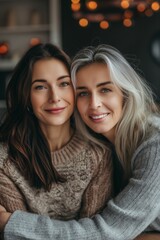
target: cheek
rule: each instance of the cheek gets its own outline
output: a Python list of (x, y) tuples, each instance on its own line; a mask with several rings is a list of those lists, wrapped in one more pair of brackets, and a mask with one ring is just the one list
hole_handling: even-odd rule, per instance
[(31, 95), (30, 99), (32, 108), (34, 109), (32, 110), (36, 109), (39, 105), (40, 106), (43, 100), (43, 99), (44, 98), (40, 97), (34, 95)]
[(123, 106), (123, 98), (120, 96), (111, 96), (113, 97), (109, 98), (107, 102), (110, 107), (112, 108), (119, 109), (121, 112), (121, 110)]
[(70, 98), (70, 102), (74, 103), (73, 104), (74, 106), (75, 102), (75, 98), (74, 91), (72, 89), (69, 94)]
[(77, 99), (76, 104), (78, 110), (81, 115), (83, 113), (83, 109), (85, 109), (81, 106), (83, 106), (82, 101), (79, 99)]
[(70, 104), (70, 106), (74, 111), (75, 103), (75, 97), (73, 92), (71, 91), (68, 92), (64, 94), (66, 95), (63, 94), (63, 96), (61, 96), (62, 100), (68, 103), (69, 106)]
[(114, 99), (113, 104), (115, 111), (116, 116), (119, 118), (121, 118), (121, 117), (123, 110), (123, 99), (119, 97), (119, 98)]
[(31, 105), (34, 106), (36, 102), (36, 97), (35, 96), (31, 94), (30, 101), (31, 101)]
[(123, 101), (124, 101), (122, 96), (119, 96), (117, 103), (118, 101), (117, 106), (118, 107), (120, 112), (122, 112), (123, 106)]
[(77, 108), (80, 115), (83, 120), (84, 122), (85, 120), (87, 115), (87, 111), (88, 109), (87, 104), (80, 100), (81, 101), (77, 101)]

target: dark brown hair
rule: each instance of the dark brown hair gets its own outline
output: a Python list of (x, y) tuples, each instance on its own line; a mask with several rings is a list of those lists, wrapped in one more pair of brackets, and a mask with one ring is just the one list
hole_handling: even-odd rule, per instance
[(54, 45), (48, 43), (46, 44), (39, 44), (30, 48), (24, 55), (20, 61), (17, 65), (13, 73), (7, 88), (6, 93), (6, 98), (7, 112), (4, 120), (0, 127), (0, 141), (6, 143), (8, 147), (8, 159), (14, 163), (19, 170), (30, 183), (33, 187), (39, 188), (43, 187), (44, 189), (49, 190), (53, 182), (61, 182), (65, 180), (61, 177), (53, 166), (49, 147), (48, 143), (44, 135), (39, 126), (37, 118), (27, 109), (30, 109), (30, 95), (32, 76), (32, 71), (34, 63), (39, 60), (42, 59), (52, 58), (57, 59), (64, 63), (69, 72), (70, 70), (70, 59), (64, 52)]

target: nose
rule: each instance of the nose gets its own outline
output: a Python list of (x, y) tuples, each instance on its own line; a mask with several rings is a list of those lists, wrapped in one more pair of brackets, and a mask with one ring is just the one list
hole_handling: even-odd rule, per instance
[(92, 94), (90, 98), (90, 102), (89, 105), (91, 109), (96, 109), (100, 107), (101, 107), (102, 104), (100, 99), (96, 94)]
[(60, 97), (58, 91), (55, 89), (51, 89), (49, 95), (49, 103), (56, 103), (60, 101)]

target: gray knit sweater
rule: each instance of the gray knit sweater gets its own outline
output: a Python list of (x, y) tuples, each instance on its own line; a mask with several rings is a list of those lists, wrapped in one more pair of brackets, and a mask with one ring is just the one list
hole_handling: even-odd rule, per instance
[(160, 231), (160, 132), (158, 129), (152, 132), (152, 135), (141, 144), (137, 149), (132, 159), (132, 176), (128, 184), (125, 188), (116, 198), (109, 201), (108, 205), (101, 214), (98, 214), (91, 219), (87, 218), (81, 219), (78, 221), (73, 220), (65, 222), (64, 221), (54, 220), (47, 217), (30, 214), (19, 211), (16, 211), (11, 217), (5, 229), (5, 240), (20, 240), (24, 239), (37, 240), (110, 240), (129, 240), (133, 239), (143, 231)]

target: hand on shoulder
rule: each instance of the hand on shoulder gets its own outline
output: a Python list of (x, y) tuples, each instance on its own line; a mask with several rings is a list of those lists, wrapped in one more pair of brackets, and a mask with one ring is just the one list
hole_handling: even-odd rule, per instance
[(145, 234), (140, 235), (136, 238), (133, 240), (159, 240), (160, 238), (160, 234), (158, 233), (145, 233), (147, 234), (143, 233)]
[(0, 206), (0, 232), (2, 232), (9, 219), (11, 215), (11, 213), (7, 212), (5, 208), (1, 205)]

